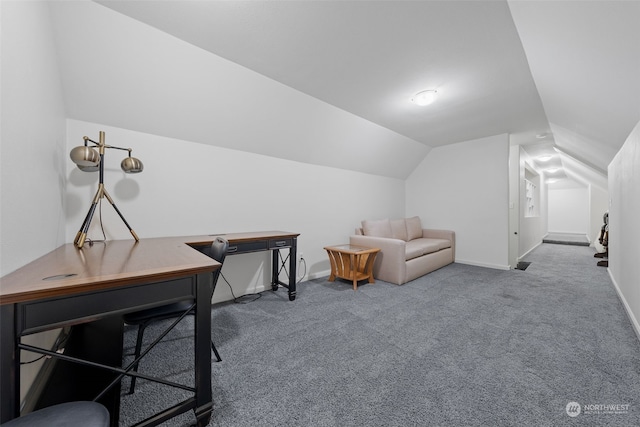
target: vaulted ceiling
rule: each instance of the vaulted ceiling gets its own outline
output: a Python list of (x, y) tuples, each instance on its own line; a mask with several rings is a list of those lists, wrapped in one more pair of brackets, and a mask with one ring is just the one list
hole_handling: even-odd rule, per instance
[[(608, 164), (640, 117), (640, 2), (582, 1), (61, 1), (51, 6), (56, 28), (67, 108), (73, 118), (313, 163), (350, 168), (404, 179), (432, 147), (506, 133), (512, 136), (512, 143), (525, 145), (535, 155), (555, 147), (571, 160), (576, 174), (605, 176)], [(325, 139), (298, 135), (292, 123), (291, 137), (266, 138), (269, 143), (256, 144), (257, 135), (240, 136), (234, 141), (208, 141), (202, 136), (215, 128), (197, 124), (203, 110), (215, 121), (216, 114), (224, 118), (225, 109), (249, 116), (245, 119), (250, 127), (252, 122), (262, 135), (282, 131), (288, 119), (278, 120), (279, 131), (256, 118), (280, 100), (266, 100), (262, 83), (236, 89), (237, 102), (216, 105), (213, 98), (222, 98), (219, 87), (233, 87), (232, 77), (213, 74), (207, 62), (198, 70), (171, 62), (185, 62), (184, 58), (176, 53), (197, 49), (198, 55), (209, 54), (213, 62), (223, 59), (243, 67), (238, 73), (254, 72), (276, 83), (321, 101), (309, 106), (309, 112), (325, 108), (324, 103), (367, 121), (366, 128), (352, 128), (349, 137), (328, 134)], [(437, 89), (438, 101), (426, 107), (418, 107), (409, 101), (418, 90)], [(372, 156), (366, 166), (355, 166), (352, 160), (376, 147), (378, 157)], [(340, 140), (326, 152), (316, 146), (330, 140)], [(357, 140), (356, 134), (366, 134), (373, 144)], [(291, 114), (291, 123), (302, 120)], [(144, 114), (151, 113), (145, 126)], [(343, 165), (335, 157), (347, 159)], [(171, 106), (157, 107), (163, 101)], [(204, 82), (208, 74), (213, 83)]]

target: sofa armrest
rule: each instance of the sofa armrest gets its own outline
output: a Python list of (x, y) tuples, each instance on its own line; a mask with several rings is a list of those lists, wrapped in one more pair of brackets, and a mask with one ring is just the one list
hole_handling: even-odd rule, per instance
[(350, 244), (372, 248), (378, 248), (382, 251), (377, 255), (374, 265), (374, 275), (382, 280), (398, 284), (405, 282), (406, 272), (406, 242), (399, 239), (375, 237), (371, 236), (352, 235), (350, 238)]
[(451, 244), (452, 251), (455, 259), (455, 232), (451, 230), (424, 229), (423, 230), (423, 238), (430, 238), (443, 239), (450, 240)]
[(402, 240), (398, 239), (378, 237), (359, 235), (352, 235), (350, 238), (350, 244), (360, 246), (372, 248), (379, 248), (384, 253), (390, 253), (398, 254), (399, 258), (395, 261), (401, 262), (400, 261), (404, 262), (405, 260), (406, 242)]

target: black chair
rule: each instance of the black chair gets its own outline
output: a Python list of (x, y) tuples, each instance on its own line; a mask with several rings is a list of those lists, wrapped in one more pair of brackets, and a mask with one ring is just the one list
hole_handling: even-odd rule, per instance
[[(138, 330), (134, 358), (137, 359), (141, 352), (144, 330), (153, 322), (180, 317), (188, 310), (191, 315), (195, 314), (193, 307), (195, 300), (192, 299), (127, 314), (124, 317), (124, 323), (131, 325), (138, 325)], [(202, 252), (223, 264), (228, 250), (229, 244), (227, 240), (221, 237), (216, 237), (210, 248)], [(221, 267), (213, 273), (212, 286), (210, 296), (212, 298), (221, 269)], [(210, 345), (219, 363), (221, 358), (212, 340)], [(133, 394), (135, 387), (136, 377), (132, 377), (131, 380), (129, 394)], [(139, 362), (133, 366), (132, 370), (137, 372)]]
[(2, 427), (67, 427), (72, 426), (95, 427), (109, 427), (110, 423), (109, 413), (105, 407), (98, 403), (87, 401), (78, 401), (59, 404), (44, 408), (14, 419), (2, 424)]

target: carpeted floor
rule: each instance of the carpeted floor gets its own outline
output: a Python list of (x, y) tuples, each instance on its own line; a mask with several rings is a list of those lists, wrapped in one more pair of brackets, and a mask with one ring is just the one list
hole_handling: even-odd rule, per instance
[[(362, 285), (355, 293), (348, 282), (316, 280), (299, 284), (297, 301), (289, 302), (285, 291), (268, 292), (251, 304), (224, 303), (214, 306), (212, 313), (214, 341), (224, 361), (212, 364), (214, 409), (211, 427), (288, 426), (640, 426), (640, 344), (604, 268), (597, 267), (590, 247), (543, 244), (530, 254), (526, 271), (501, 271), (456, 263), (400, 287), (384, 282)], [(192, 322), (185, 321), (141, 364), (141, 372), (166, 372), (166, 377), (192, 384)], [(141, 380), (134, 395), (122, 397), (121, 424), (126, 426), (184, 398), (181, 392)], [(194, 421), (192, 413), (168, 422), (167, 426), (182, 426)], [(571, 418), (565, 409), (570, 402), (578, 402), (582, 412)], [(125, 335), (125, 346), (133, 350), (134, 330)], [(604, 405), (618, 405), (614, 414)], [(145, 336), (152, 341), (153, 328)]]

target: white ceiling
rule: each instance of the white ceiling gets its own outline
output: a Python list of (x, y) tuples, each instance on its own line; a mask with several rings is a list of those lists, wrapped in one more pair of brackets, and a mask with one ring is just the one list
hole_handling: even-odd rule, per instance
[[(640, 117), (640, 2), (582, 1), (314, 1), (126, 1), (104, 0), (97, 3), (253, 71), (369, 121), (405, 138), (432, 147), (506, 133), (512, 134), (512, 143), (560, 147), (570, 157), (603, 175), (606, 167)], [(74, 111), (74, 119), (96, 121), (86, 97), (87, 77), (78, 74), (73, 51), (61, 52), (62, 71), (66, 70), (65, 89), (68, 105), (82, 106)], [(107, 36), (89, 31), (80, 32), (58, 12), (57, 28), (62, 40), (88, 39), (91, 43), (92, 38)], [(436, 88), (440, 94), (436, 104), (418, 108), (409, 101), (417, 91)], [(293, 154), (280, 154), (277, 147), (246, 147), (247, 150), (304, 161)], [(114, 92), (112, 100), (106, 92), (101, 102), (116, 105), (123, 102)], [(132, 129), (132, 123), (120, 123), (116, 117), (108, 124)], [(427, 155), (404, 141), (413, 151), (411, 156)], [(412, 162), (400, 162), (400, 168), (412, 168)], [(160, 55), (162, 46), (148, 46)], [(402, 173), (391, 171), (383, 174), (402, 177)], [(97, 52), (113, 59), (114, 52)], [(187, 135), (168, 135), (197, 141)], [(537, 134), (549, 135), (537, 140)]]

